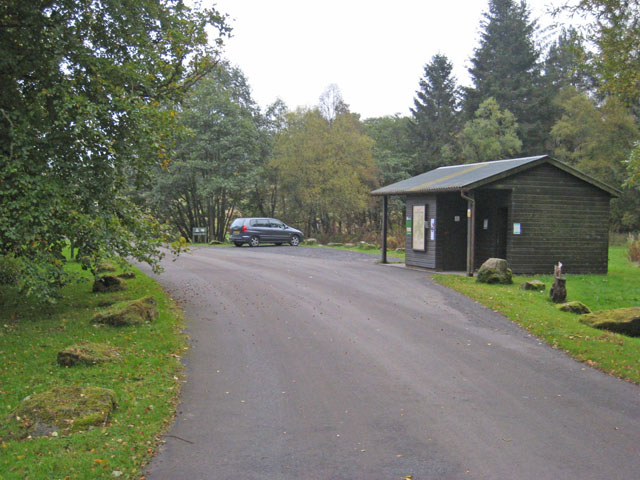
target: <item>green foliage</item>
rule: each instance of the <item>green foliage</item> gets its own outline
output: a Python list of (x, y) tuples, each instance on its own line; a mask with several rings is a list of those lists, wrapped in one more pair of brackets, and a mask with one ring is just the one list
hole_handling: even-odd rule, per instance
[[(518, 289), (520, 284), (533, 278), (549, 284), (553, 281), (552, 276), (514, 277), (514, 285), (486, 285), (475, 282), (472, 278), (453, 275), (433, 275), (436, 281), (459, 291), (492, 309), (498, 311), (555, 347), (564, 350), (579, 360), (613, 374), (637, 383), (640, 382), (640, 338), (630, 338), (614, 333), (594, 329), (580, 323), (574, 314), (557, 310), (546, 293)], [(581, 301), (595, 311), (638, 306), (640, 302), (640, 270), (625, 259), (625, 247), (611, 247), (610, 251), (609, 270), (608, 275), (566, 275), (568, 299)]]
[(378, 171), (380, 184), (385, 185), (409, 178), (415, 170), (413, 163), (413, 147), (407, 133), (410, 126), (410, 118), (397, 115), (391, 116), (365, 119), (363, 123), (366, 133), (374, 142), (373, 154)]
[(0, 255), (0, 285), (13, 285), (17, 284), (21, 277), (22, 265), (21, 261), (12, 255)]
[(326, 119), (318, 109), (302, 110), (289, 114), (287, 128), (277, 136), (272, 167), (278, 170), (281, 181), (281, 190), (284, 218), (293, 218), (288, 212), (296, 212), (296, 217), (290, 222), (305, 227), (307, 235), (312, 231), (325, 231), (335, 228), (337, 222), (349, 223), (355, 216), (366, 210), (369, 192), (376, 184), (376, 173), (373, 156), (373, 141), (366, 135), (357, 115), (349, 113), (340, 113), (332, 120)]
[(452, 75), (453, 66), (446, 56), (439, 54), (433, 56), (430, 62), (424, 68), (424, 75), (420, 82), (420, 89), (416, 92), (410, 125), (409, 136), (414, 146), (417, 158), (411, 175), (417, 175), (446, 164), (450, 161), (457, 151), (456, 135), (460, 127), (460, 92), (455, 79)]
[(62, 279), (61, 252), (69, 240), (93, 261), (108, 252), (156, 264), (159, 256), (157, 249), (160, 227), (142, 210), (124, 197), (127, 190), (141, 186), (151, 165), (168, 162), (166, 154), (172, 136), (173, 112), (161, 106), (163, 102), (179, 100), (186, 89), (210, 70), (216, 62), (220, 38), (209, 44), (206, 31), (210, 27), (223, 37), (228, 31), (223, 18), (214, 10), (196, 10), (179, 2), (144, 0), (136, 2), (108, 2), (72, 0), (42, 3), (7, 0), (0, 7), (0, 199), (0, 254), (12, 253), (25, 261), (24, 293), (41, 298), (51, 298)]
[(618, 99), (609, 96), (600, 106), (594, 100), (583, 93), (570, 87), (563, 90), (556, 101), (562, 115), (551, 131), (555, 144), (554, 153), (555, 157), (616, 188), (622, 189), (622, 196), (612, 204), (612, 227), (628, 231), (640, 228), (640, 188), (630, 185), (623, 187), (628, 174), (628, 159), (634, 147), (634, 143), (640, 135), (640, 130), (636, 124), (635, 119)]
[(576, 28), (570, 26), (568, 29), (563, 28), (558, 37), (549, 47), (544, 63), (544, 75), (546, 83), (553, 88), (554, 93), (568, 87), (573, 87), (584, 92), (591, 92), (595, 90), (596, 81), (586, 62), (588, 55), (584, 42)]
[[(137, 277), (129, 282), (127, 291), (111, 294), (91, 294), (92, 275), (82, 271), (78, 262), (67, 262), (69, 275), (83, 280), (63, 287), (56, 305), (36, 305), (14, 292), (5, 292), (4, 303), (0, 309), (0, 404), (1, 420), (17, 409), (20, 401), (29, 395), (38, 394), (63, 385), (96, 386), (115, 391), (118, 405), (105, 425), (65, 437), (36, 438), (21, 442), (0, 438), (0, 476), (6, 480), (33, 478), (114, 479), (114, 472), (122, 472), (121, 479), (133, 479), (142, 477), (142, 467), (156, 448), (159, 435), (165, 430), (173, 415), (183, 370), (180, 360), (186, 346), (185, 338), (179, 333), (182, 323), (175, 310), (175, 306), (155, 281), (137, 271)], [(145, 295), (151, 295), (158, 300), (159, 316), (153, 323), (118, 329), (94, 326), (90, 320), (101, 302), (140, 298)], [(57, 365), (57, 353), (69, 346), (82, 341), (106, 344), (119, 350), (119, 361), (67, 368)]]
[(615, 96), (628, 106), (637, 107), (640, 101), (640, 57), (638, 53), (640, 49), (640, 0), (579, 0), (577, 4), (564, 6), (558, 9), (580, 15), (587, 14), (592, 20), (583, 29), (588, 40), (595, 45), (596, 49), (587, 60), (597, 75), (599, 91), (605, 96)]
[(502, 111), (495, 99), (489, 98), (482, 103), (476, 112), (474, 119), (466, 123), (460, 138), (462, 149), (461, 155), (464, 163), (471, 163), (497, 160), (511, 157), (515, 154), (519, 153), (522, 147), (522, 143), (519, 139), (517, 133), (518, 126), (514, 116), (507, 110)]
[(160, 219), (171, 223), (181, 236), (191, 239), (193, 227), (208, 227), (211, 238), (223, 240), (232, 216), (253, 188), (266, 154), (265, 134), (261, 129), (261, 118), (250, 93), (250, 89), (242, 72), (223, 62), (200, 82), (188, 95), (182, 105), (179, 120), (187, 133), (177, 143), (173, 162), (165, 168), (157, 170), (154, 187), (147, 197), (153, 209)]
[(526, 2), (518, 2), (514, 0), (490, 0), (488, 9), (481, 24), (481, 33), (480, 46), (475, 50), (469, 71), (471, 75), (474, 87), (466, 90), (464, 110), (470, 120), (483, 101), (492, 96), (500, 106), (513, 114), (519, 126), (519, 137), (523, 142), (523, 149), (526, 154), (539, 154), (547, 141), (548, 131), (552, 122), (549, 92), (542, 81), (539, 59), (540, 53), (534, 41), (534, 37), (537, 30), (536, 22), (530, 20), (530, 13)]
[(632, 187), (640, 186), (640, 140), (634, 143), (634, 147), (629, 155), (627, 170), (628, 178), (626, 184), (627, 186)]

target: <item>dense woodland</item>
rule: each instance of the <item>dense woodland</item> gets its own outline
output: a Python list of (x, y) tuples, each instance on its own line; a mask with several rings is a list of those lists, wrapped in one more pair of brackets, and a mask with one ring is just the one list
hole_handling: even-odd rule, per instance
[[(380, 204), (368, 194), (372, 189), (441, 166), (547, 153), (623, 191), (613, 203), (612, 230), (625, 232), (640, 230), (640, 8), (640, 0), (579, 0), (561, 10), (588, 19), (582, 27), (540, 31), (525, 1), (490, 0), (480, 25), (480, 38), (470, 58), (471, 87), (459, 86), (446, 52), (425, 59), (424, 75), (416, 80), (415, 98), (408, 115), (364, 119), (351, 109), (336, 85), (329, 85), (315, 106), (292, 111), (280, 100), (263, 110), (255, 103), (242, 69), (224, 61), (224, 40), (230, 31), (223, 14), (213, 9), (201, 10), (173, 1), (106, 2), (71, 0), (45, 3), (6, 0), (0, 10), (0, 258), (20, 261), (25, 293), (49, 297), (62, 281), (62, 250), (70, 243), (91, 270), (104, 255), (128, 256), (157, 265), (161, 242), (182, 237), (190, 239), (193, 227), (208, 226), (211, 238), (223, 239), (234, 216), (274, 216), (319, 238), (374, 240), (379, 236)], [(391, 217), (400, 238), (402, 223), (402, 200), (393, 198)]]
[[(639, 139), (637, 72), (630, 72), (628, 81), (613, 85), (611, 69), (621, 68), (619, 61), (638, 62), (637, 58), (611, 59), (612, 43), (621, 41), (611, 30), (621, 31), (638, 41), (633, 18), (638, 8), (619, 1), (617, 10), (610, 2), (583, 2), (576, 10), (596, 13), (594, 24), (580, 31), (570, 27), (554, 32), (540, 32), (525, 2), (492, 0), (481, 24), (481, 37), (471, 59), (472, 87), (461, 87), (452, 74), (453, 66), (444, 53), (435, 55), (425, 64), (423, 77), (416, 80), (416, 92), (410, 115), (363, 119), (351, 109), (335, 84), (328, 87), (315, 106), (291, 112), (280, 100), (263, 112), (252, 102), (250, 87), (239, 69), (223, 62), (190, 92), (185, 101), (176, 108), (188, 134), (178, 142), (172, 164), (156, 172), (152, 189), (144, 196), (155, 213), (188, 239), (194, 226), (207, 226), (217, 240), (223, 240), (231, 219), (236, 216), (276, 216), (320, 239), (375, 239), (379, 229), (379, 204), (367, 194), (372, 189), (444, 165), (479, 162), (547, 153), (623, 191), (621, 198), (614, 201), (611, 228), (618, 231), (640, 230), (640, 192), (634, 184), (630, 160)], [(401, 201), (394, 198), (393, 220), (401, 228)]]

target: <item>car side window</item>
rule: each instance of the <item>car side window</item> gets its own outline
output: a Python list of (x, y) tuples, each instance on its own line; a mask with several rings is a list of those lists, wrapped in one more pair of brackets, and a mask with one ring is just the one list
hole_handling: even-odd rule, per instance
[(284, 228), (284, 224), (283, 223), (276, 220), (271, 220), (271, 227), (274, 228), (278, 228), (282, 229)]

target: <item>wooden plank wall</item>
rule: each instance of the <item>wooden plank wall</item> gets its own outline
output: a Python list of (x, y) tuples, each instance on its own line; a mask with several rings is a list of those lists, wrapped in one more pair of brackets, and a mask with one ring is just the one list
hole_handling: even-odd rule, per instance
[[(405, 265), (429, 268), (436, 268), (436, 242), (431, 240), (427, 230), (425, 239), (426, 241), (426, 252), (412, 250), (412, 236), (406, 233), (405, 254)], [(428, 196), (407, 196), (406, 203), (406, 215), (412, 217), (413, 205), (427, 205), (427, 216), (426, 223), (431, 218), (437, 218), (436, 213), (436, 200), (434, 195)]]
[[(492, 187), (512, 189), (507, 248), (507, 259), (514, 273), (552, 273), (554, 264), (560, 260), (564, 265), (563, 273), (607, 273), (608, 264), (609, 194), (549, 164), (544, 164), (490, 185)], [(521, 235), (513, 235), (513, 222), (521, 223)]]

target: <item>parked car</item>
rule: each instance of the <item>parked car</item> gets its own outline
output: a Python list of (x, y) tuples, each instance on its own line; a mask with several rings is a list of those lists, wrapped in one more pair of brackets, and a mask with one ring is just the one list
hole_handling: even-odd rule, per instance
[(230, 229), (230, 240), (235, 246), (239, 247), (246, 243), (252, 247), (256, 247), (263, 243), (272, 243), (278, 245), (288, 243), (293, 246), (297, 246), (304, 238), (302, 232), (294, 228), (288, 226), (279, 220), (271, 218), (237, 218), (232, 223)]

